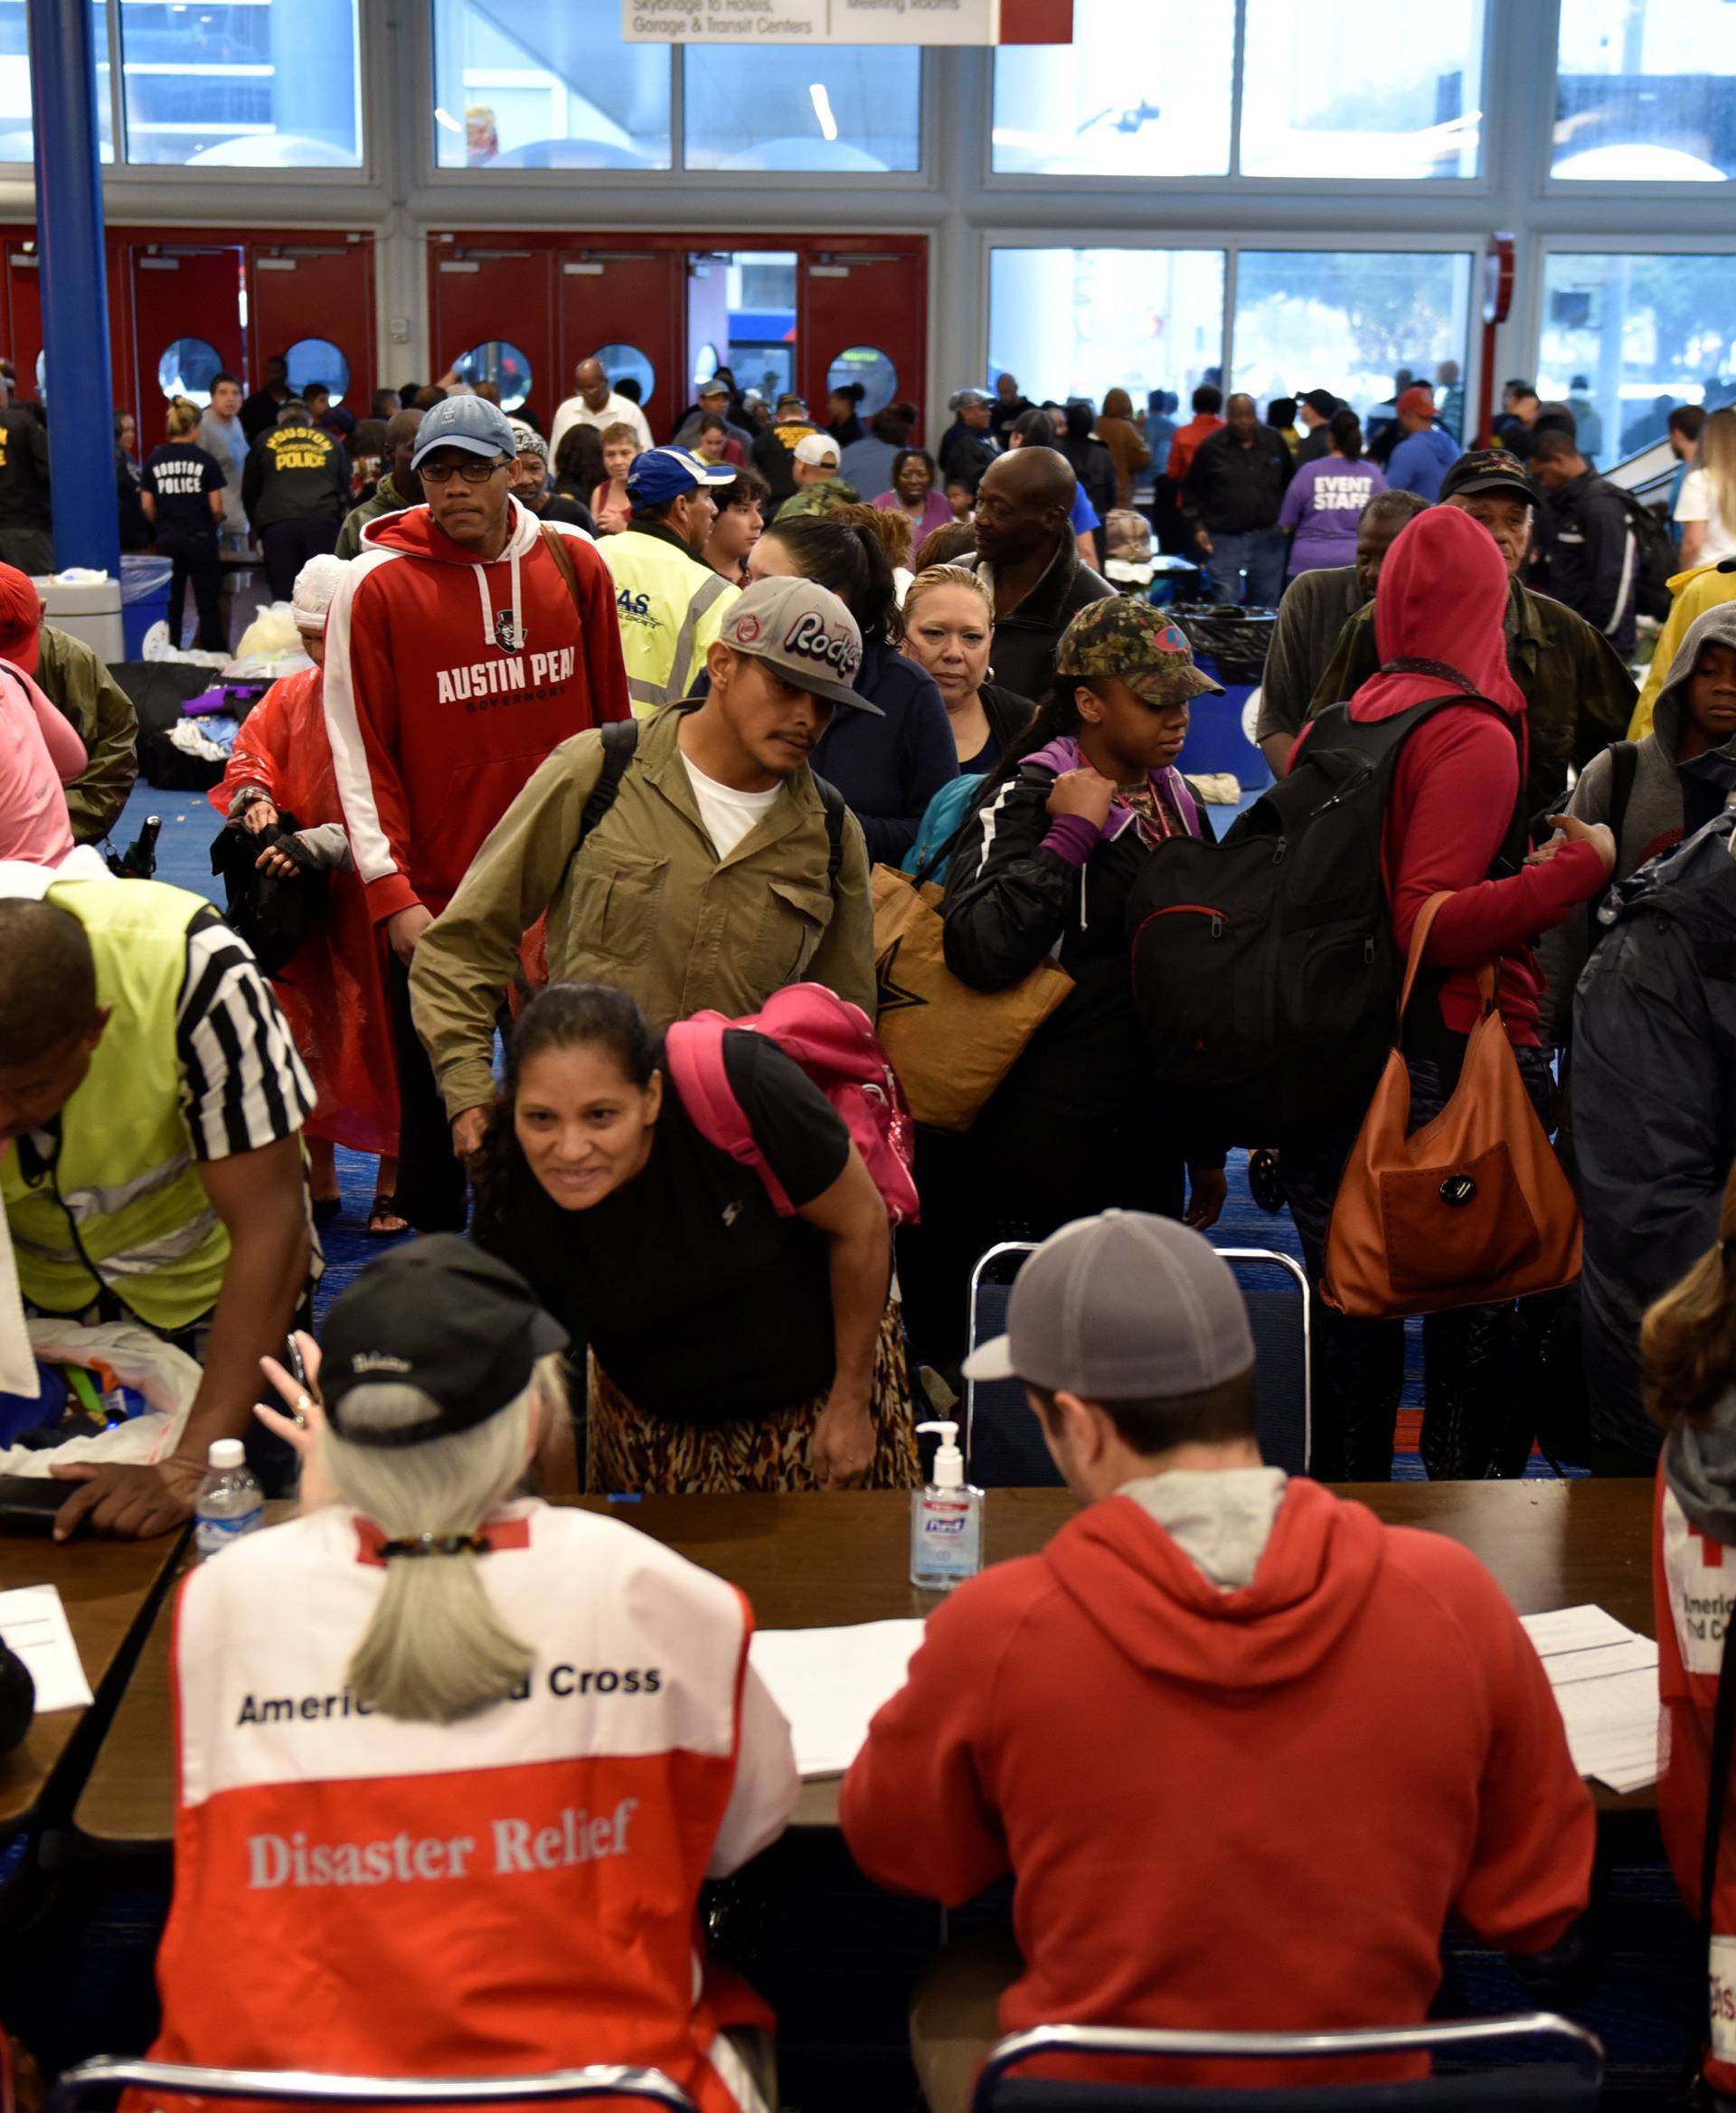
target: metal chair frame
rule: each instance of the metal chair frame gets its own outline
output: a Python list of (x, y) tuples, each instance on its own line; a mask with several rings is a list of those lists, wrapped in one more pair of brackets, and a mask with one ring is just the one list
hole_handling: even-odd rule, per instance
[[(1304, 1459), (1312, 1460), (1312, 1340), (1310, 1288), (1305, 1269), (1291, 1257), (1275, 1250), (1236, 1247), (1215, 1250), (1228, 1262), (1244, 1261), (1276, 1265), (1295, 1278), (1300, 1296), (1303, 1366)], [(969, 1283), (967, 1326), (970, 1349), (978, 1344), (979, 1298), (986, 1270), (998, 1259), (1011, 1255), (1028, 1256), (1038, 1243), (1031, 1241), (1001, 1241), (986, 1250), (973, 1267)], [(973, 1446), (977, 1382), (966, 1380), (964, 1435), (967, 1460)]]
[(99, 2056), (64, 2071), (49, 2099), (49, 2113), (71, 2113), (88, 2096), (100, 2089), (137, 2089), (223, 2099), (259, 2099), (287, 2104), (472, 2107), (538, 2104), (552, 2100), (614, 2098), (636, 2099), (676, 2113), (696, 2113), (689, 2096), (658, 2070), (620, 2065), (596, 2065), (530, 2075), (433, 2079), (376, 2078), (300, 2071), (253, 2071)]
[(1318, 2033), (1231, 2033), (1073, 2025), (1040, 2026), (1004, 2039), (992, 2049), (978, 2074), (972, 2113), (992, 2113), (995, 2086), (1014, 2068), (1035, 2058), (1061, 2054), (1110, 2056), (1293, 2060), (1309, 2057), (1346, 2057), (1416, 2052), (1452, 2052), (1516, 2042), (1556, 2042), (1579, 2080), (1594, 2082), (1601, 2077), (1605, 2051), (1594, 2033), (1553, 2013), (1533, 2013), (1408, 2027), (1363, 2028)]

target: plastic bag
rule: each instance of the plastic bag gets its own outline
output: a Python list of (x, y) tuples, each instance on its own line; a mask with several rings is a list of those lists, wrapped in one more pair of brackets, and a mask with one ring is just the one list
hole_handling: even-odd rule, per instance
[(172, 644), (167, 621), (160, 620), (149, 627), (145, 636), (140, 651), (140, 658), (146, 661), (170, 661), (218, 669), (226, 666), (229, 656), (224, 653), (176, 648)]
[(277, 662), (293, 657), (298, 665), (305, 659), (291, 603), (278, 600), (259, 610), (236, 646), (234, 659), (241, 660), (260, 656)]
[(57, 1448), (40, 1449), (20, 1446), (0, 1450), (0, 1474), (47, 1477), (53, 1466), (82, 1461), (149, 1464), (166, 1457), (179, 1441), (203, 1374), (194, 1359), (132, 1322), (84, 1326), (70, 1320), (36, 1318), (26, 1323), (31, 1349), (36, 1357), (50, 1363), (108, 1365), (119, 1382), (143, 1395), (149, 1406), (140, 1415), (93, 1437), (76, 1438)]

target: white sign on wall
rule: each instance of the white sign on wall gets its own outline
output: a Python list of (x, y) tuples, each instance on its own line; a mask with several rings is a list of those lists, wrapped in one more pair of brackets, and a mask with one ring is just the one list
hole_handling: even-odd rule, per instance
[(622, 0), (622, 35), (625, 42), (728, 44), (802, 44), (993, 45), (1000, 40), (1001, 0)]

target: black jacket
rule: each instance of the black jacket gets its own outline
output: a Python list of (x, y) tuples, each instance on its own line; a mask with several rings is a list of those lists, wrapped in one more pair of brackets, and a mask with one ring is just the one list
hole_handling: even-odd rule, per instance
[(1257, 426), (1249, 447), (1241, 447), (1227, 425), (1203, 440), (1189, 468), (1184, 487), (1188, 512), (1196, 514), (1209, 534), (1258, 532), (1276, 527), (1285, 490), (1295, 470), (1288, 444), (1273, 428)]
[(341, 523), (350, 507), (350, 468), (345, 450), (331, 434), (316, 426), (277, 427), (254, 444), (243, 472), (242, 502), (255, 533), (283, 521), (325, 517)]
[[(1103, 524), (1117, 504), (1118, 489), (1114, 460), (1104, 442), (1093, 437), (1080, 441), (1063, 436), (1056, 447), (1074, 469), (1080, 488)], [(1099, 530), (1098, 545), (1100, 562), (1104, 549), (1102, 532)]]
[(845, 708), (837, 710), (809, 759), (815, 773), (834, 786), (862, 825), (871, 861), (898, 865), (914, 841), (920, 818), (937, 791), (958, 774), (957, 750), (943, 702), (930, 675), (914, 661), (882, 643), (865, 646), (854, 687), (882, 710), (882, 718)]
[[(991, 656), (997, 684), (1018, 694), (1041, 702), (1053, 686), (1055, 655), (1061, 637), (1078, 610), (1115, 592), (1109, 583), (1080, 561), (1071, 526), (1061, 531), (1053, 561), (1030, 594), (1009, 614), (995, 622)], [(953, 561), (965, 569), (981, 571), (981, 559), (973, 553)]]
[(943, 905), (945, 960), (949, 970), (975, 989), (1010, 988), (1052, 954), (1073, 978), (1075, 987), (1033, 1036), (997, 1091), (1040, 1123), (1046, 1108), (1072, 1118), (1085, 1112), (1118, 1127), (1148, 1101), (1147, 1071), (1134, 1002), (1126, 919), (1128, 896), (1151, 852), (1134, 827), (1096, 846), (1082, 869), (1043, 844), (1052, 822), (1046, 807), (1057, 773), (1046, 764), (1028, 759), (976, 808), (953, 853)]
[(1571, 608), (1607, 637), (1618, 655), (1630, 656), (1636, 645), (1636, 591), (1639, 556), (1637, 540), (1621, 498), (1605, 481), (1590, 469), (1547, 496), (1542, 508), (1540, 581), (1544, 591)]
[(42, 530), (52, 526), (49, 491), (49, 459), (46, 430), (39, 419), (26, 407), (14, 404), (0, 410), (0, 528), (14, 530)]
[(1309, 462), (1325, 458), (1330, 451), (1330, 438), (1328, 426), (1323, 425), (1306, 434), (1295, 453), (1294, 466), (1298, 468)]
[(958, 419), (941, 438), (936, 456), (943, 481), (960, 480), (974, 492), (988, 467), (995, 460), (999, 451), (989, 433), (970, 427)]

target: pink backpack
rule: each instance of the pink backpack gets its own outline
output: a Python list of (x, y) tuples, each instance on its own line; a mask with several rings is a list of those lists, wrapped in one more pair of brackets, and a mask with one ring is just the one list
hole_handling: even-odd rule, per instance
[(913, 1132), (904, 1094), (865, 1014), (822, 985), (804, 982), (778, 989), (758, 1014), (733, 1021), (714, 1011), (704, 1011), (670, 1027), (665, 1044), (672, 1084), (703, 1137), (755, 1172), (780, 1216), (795, 1215), (795, 1208), (761, 1154), (729, 1082), (722, 1048), (725, 1030), (744, 1029), (768, 1035), (806, 1072), (841, 1117), (886, 1204), (891, 1223), (915, 1222), (920, 1206), (912, 1175)]

